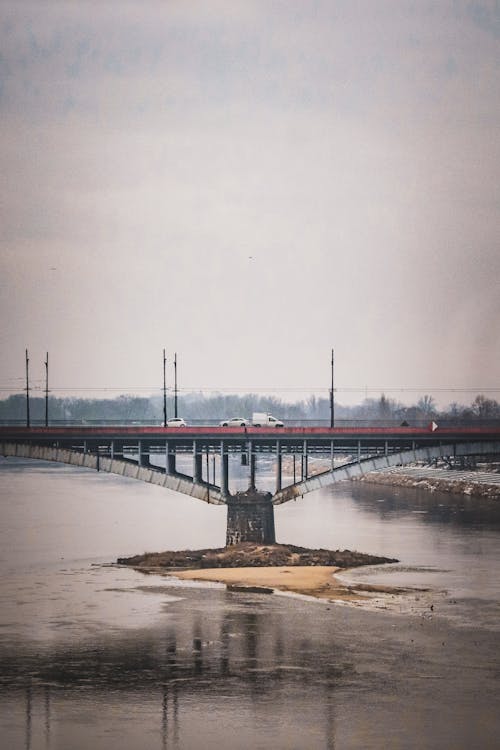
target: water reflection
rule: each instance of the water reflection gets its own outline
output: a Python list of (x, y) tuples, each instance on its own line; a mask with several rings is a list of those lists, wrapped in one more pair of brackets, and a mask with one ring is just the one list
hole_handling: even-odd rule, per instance
[(421, 514), (421, 523), (448, 524), (464, 527), (500, 529), (500, 503), (493, 500), (463, 495), (428, 491), (417, 488), (397, 488), (353, 482), (349, 489), (351, 496), (363, 511), (376, 514), (384, 520), (393, 520), (412, 514)]
[(163, 689), (162, 700), (161, 744), (162, 750), (167, 750), (167, 748), (178, 748), (179, 726), (178, 716), (179, 710), (178, 690), (175, 681), (171, 686), (165, 685)]
[(26, 692), (26, 746), (27, 750), (30, 750), (31, 746), (32, 728), (32, 691), (31, 687), (27, 687)]
[[(256, 717), (265, 724), (273, 722), (273, 715), (285, 712), (289, 720), (274, 727), (276, 747), (294, 747), (289, 733), (304, 707), (304, 690), (313, 708), (316, 740), (309, 746), (335, 748), (335, 694), (347, 676), (352, 681), (354, 670), (345, 649), (323, 624), (302, 621), (290, 606), (281, 602), (265, 602), (225, 592), (197, 593), (172, 608), (177, 616), (165, 628), (145, 629), (132, 635), (128, 632), (110, 637), (104, 634), (94, 642), (55, 642), (40, 648), (27, 641), (15, 651), (3, 648), (1, 653), (2, 669), (0, 701), (23, 695), (25, 708), (25, 746), (27, 750), (44, 747), (49, 750), (60, 746), (60, 737), (53, 744), (51, 728), (54, 719), (58, 725), (66, 723), (69, 715), (80, 717), (72, 727), (73, 747), (79, 747), (83, 737), (95, 748), (101, 747), (101, 719), (106, 715), (109, 723), (109, 704), (143, 712), (143, 723), (149, 727), (144, 748), (192, 748), (189, 738), (194, 728), (203, 735), (203, 723), (192, 715), (194, 705), (208, 723), (205, 747), (228, 747), (225, 724), (233, 716), (239, 727), (241, 747), (249, 747)], [(91, 728), (84, 719), (88, 709), (89, 689), (92, 703), (97, 703)], [(222, 724), (211, 726), (214, 717), (204, 713), (208, 699)], [(121, 748), (133, 747), (132, 738), (124, 738)]]
[(147, 549), (218, 546), (223, 540), (225, 517), (219, 510), (153, 486), (63, 467), (1, 467), (0, 539), (0, 733), (4, 747), (34, 750), (166, 750), (271, 748), (278, 750), (370, 747), (441, 748), (496, 747), (499, 725), (497, 706), (500, 699), (498, 641), (500, 590), (500, 503), (359, 484), (332, 487), (276, 509), (278, 538), (302, 546), (358, 549), (401, 559), (401, 565), (385, 567), (388, 583), (425, 584), (448, 591), (448, 601), (436, 605), (433, 612), (399, 617), (289, 599), (183, 586), (176, 588), (154, 575), (147, 579), (132, 571), (92, 565)]
[(48, 749), (50, 745), (51, 716), (50, 715), (50, 690), (49, 686), (44, 686), (44, 695), (45, 717), (45, 745)]
[[(157, 667), (162, 667), (164, 675), (170, 680), (176, 679), (186, 685), (188, 678), (220, 679), (223, 675), (246, 685), (251, 678), (258, 678), (260, 690), (264, 690), (274, 685), (274, 681), (282, 679), (284, 672), (301, 670), (301, 681), (314, 674), (315, 679), (329, 680), (342, 674), (342, 670), (337, 665), (342, 663), (343, 649), (336, 643), (333, 635), (324, 632), (325, 623), (316, 626), (317, 633), (310, 630), (310, 623), (291, 630), (291, 625), (297, 626), (295, 615), (281, 613), (279, 604), (273, 602), (266, 606), (257, 599), (249, 599), (245, 604), (238, 595), (221, 592), (217, 595), (224, 604), (223, 612), (205, 611), (202, 616), (198, 613), (192, 616), (192, 624), (179, 623), (175, 631), (170, 630), (168, 637), (167, 658), (164, 666), (157, 660)], [(127, 649), (124, 655), (121, 650), (114, 656), (121, 669), (131, 661)], [(145, 665), (151, 665), (150, 650), (145, 642), (142, 658)], [(150, 646), (156, 655), (157, 647), (154, 643)], [(213, 602), (213, 592), (208, 601)]]

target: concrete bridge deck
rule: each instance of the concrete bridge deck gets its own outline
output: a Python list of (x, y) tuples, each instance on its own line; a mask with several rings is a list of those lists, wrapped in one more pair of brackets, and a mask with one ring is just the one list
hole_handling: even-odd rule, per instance
[(285, 444), (299, 443), (304, 440), (308, 440), (311, 447), (315, 445), (321, 446), (332, 441), (342, 445), (355, 445), (359, 439), (364, 443), (376, 444), (385, 441), (403, 443), (411, 443), (414, 439), (421, 443), (436, 444), (440, 441), (489, 440), (500, 439), (500, 425), (492, 427), (467, 426), (461, 427), (445, 427), (436, 429), (417, 427), (340, 427), (330, 428), (318, 426), (273, 428), (263, 427), (225, 427), (203, 426), (172, 427), (146, 426), (69, 426), (29, 427), (16, 425), (8, 426), (2, 425), (0, 429), (0, 441), (25, 440), (45, 441), (50, 440), (70, 441), (75, 439), (100, 440), (116, 440), (131, 441), (140, 439), (155, 444), (171, 439), (178, 444), (188, 443), (194, 439), (216, 443), (223, 439), (227, 444), (237, 445), (250, 439), (257, 445), (272, 443), (279, 439)]

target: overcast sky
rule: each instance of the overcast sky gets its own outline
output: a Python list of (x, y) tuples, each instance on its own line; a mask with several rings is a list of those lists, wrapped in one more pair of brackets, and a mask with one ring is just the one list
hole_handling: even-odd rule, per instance
[[(180, 385), (191, 388), (278, 389), (329, 387), (331, 346), (335, 348), (338, 402), (353, 401), (346, 388), (382, 387), (390, 396), (407, 398), (392, 387), (499, 389), (493, 396), (500, 399), (500, 4), (494, 0), (235, 0), (103, 1), (0, 0), (0, 192), (1, 294), (0, 387), (23, 388), (25, 347), (29, 348), (32, 379), (43, 383), (45, 351), (49, 350), (52, 388), (120, 388), (128, 392), (162, 387), (162, 350), (178, 351)], [(438, 400), (470, 402), (475, 393), (448, 392)]]

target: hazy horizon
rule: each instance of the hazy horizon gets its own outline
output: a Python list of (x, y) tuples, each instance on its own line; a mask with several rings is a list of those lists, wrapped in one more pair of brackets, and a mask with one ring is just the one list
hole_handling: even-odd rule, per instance
[(337, 399), (345, 404), (383, 392), (395, 399), (432, 394), (439, 403), (470, 402), (478, 392), (500, 399), (500, 179), (500, 6), (493, 0), (354, 0), (229, 1), (43, 2), (0, 0), (0, 93), (1, 339), (0, 396), (23, 389), (25, 348), (29, 349), (32, 384), (43, 387), (45, 351), (50, 352), (50, 386), (56, 395), (103, 389), (142, 393), (162, 389), (162, 348), (166, 348), (171, 388), (173, 352), (178, 351), (180, 384), (186, 389), (312, 393), (329, 392), (331, 347), (335, 349)]

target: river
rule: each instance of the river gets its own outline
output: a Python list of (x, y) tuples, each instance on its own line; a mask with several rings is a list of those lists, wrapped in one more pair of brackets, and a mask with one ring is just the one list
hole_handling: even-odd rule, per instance
[(109, 565), (118, 557), (157, 550), (224, 546), (226, 511), (151, 485), (88, 470), (17, 459), (0, 459), (0, 705), (1, 748), (32, 750), (159, 750), (236, 749), (464, 748), (499, 747), (500, 503), (456, 496), (356, 483), (329, 488), (276, 508), (277, 540), (303, 546), (353, 549), (400, 559), (396, 565), (354, 570), (344, 578), (429, 589), (362, 607), (331, 604), (294, 597), (232, 592), (217, 584), (194, 585)]

